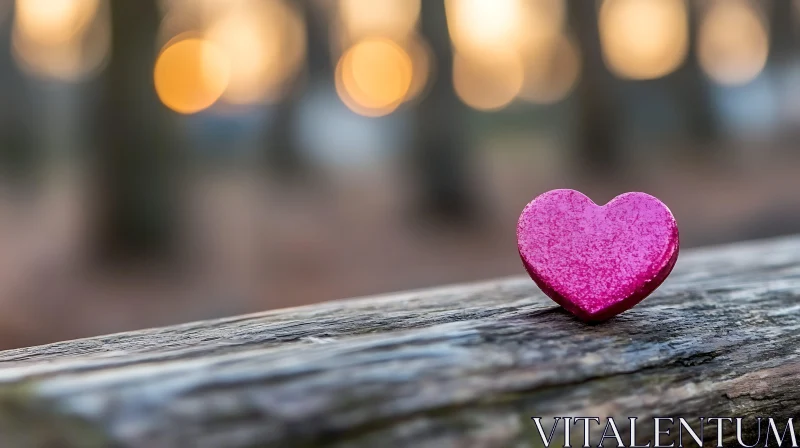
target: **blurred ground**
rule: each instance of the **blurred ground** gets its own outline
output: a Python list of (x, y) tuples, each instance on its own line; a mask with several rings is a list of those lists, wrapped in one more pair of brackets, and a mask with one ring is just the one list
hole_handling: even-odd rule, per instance
[[(660, 197), (672, 208), (680, 223), (683, 247), (794, 233), (800, 225), (800, 200), (796, 193), (798, 156), (786, 156), (773, 165), (744, 166), (717, 164), (698, 170), (696, 164), (652, 162), (628, 179), (595, 181), (563, 175), (541, 157), (513, 150), (514, 142), (492, 142), (505, 145), (507, 151), (486, 151), (479, 177), (485, 181), (480, 192), (483, 206), (480, 219), (475, 225), (454, 227), (420, 222), (411, 214), (401, 182), (392, 182), (393, 173), (374, 170), (359, 176), (328, 176), (309, 185), (290, 187), (236, 171), (208, 174), (194, 180), (189, 225), (183, 236), (185, 248), (181, 262), (142, 266), (118, 271), (95, 266), (81, 253), (80, 216), (78, 200), (43, 196), (40, 202), (5, 203), (1, 235), (14, 235), (2, 242), (2, 326), (6, 348), (63, 339), (317, 302), (326, 300), (522, 274), (516, 251), (515, 226), (519, 211), (534, 195), (552, 188), (572, 187), (586, 192), (601, 203), (624, 191), (645, 190)], [(51, 194), (79, 196), (79, 192), (62, 184), (52, 187)], [(58, 211), (48, 207), (47, 200), (60, 204)]]

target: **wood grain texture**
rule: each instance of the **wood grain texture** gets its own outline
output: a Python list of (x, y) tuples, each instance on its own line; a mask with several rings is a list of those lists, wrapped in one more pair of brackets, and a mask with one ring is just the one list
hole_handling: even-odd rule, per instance
[(652, 296), (633, 309), (603, 324), (585, 325), (553, 304), (527, 278), (517, 277), (482, 283), (336, 302), (0, 352), (0, 446), (248, 447), (253, 446), (537, 446), (538, 436), (530, 416), (650, 417), (655, 416), (768, 416), (787, 419), (800, 413), (800, 241), (794, 237), (683, 252), (671, 277)]

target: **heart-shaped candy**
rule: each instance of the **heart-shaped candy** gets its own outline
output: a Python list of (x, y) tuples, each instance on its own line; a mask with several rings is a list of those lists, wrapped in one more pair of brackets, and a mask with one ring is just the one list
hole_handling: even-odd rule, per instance
[(671, 271), (677, 259), (679, 250), (679, 235), (676, 221), (669, 209), (658, 199), (645, 193), (633, 192), (620, 195), (603, 206), (599, 206), (576, 190), (560, 189), (547, 192), (537, 197), (524, 208), (518, 221), (517, 232), (518, 249), (524, 265), (530, 276), (549, 297), (584, 321), (603, 321), (629, 309), (641, 301), (660, 285)]

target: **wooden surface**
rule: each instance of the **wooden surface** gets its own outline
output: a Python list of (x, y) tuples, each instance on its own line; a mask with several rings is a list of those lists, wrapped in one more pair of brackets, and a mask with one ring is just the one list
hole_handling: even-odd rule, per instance
[(800, 406), (800, 237), (683, 251), (671, 277), (653, 295), (631, 311), (598, 326), (581, 323), (553, 304), (526, 277), (323, 304), (0, 352), (0, 446), (190, 446), (195, 447), (244, 446), (536, 446), (537, 434), (531, 416), (637, 416), (743, 416), (797, 417)]

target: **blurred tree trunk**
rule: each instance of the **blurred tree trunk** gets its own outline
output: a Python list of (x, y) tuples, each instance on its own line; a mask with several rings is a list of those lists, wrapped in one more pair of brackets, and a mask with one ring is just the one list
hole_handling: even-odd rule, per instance
[(427, 95), (420, 101), (415, 110), (415, 142), (411, 150), (416, 184), (419, 191), (422, 212), (437, 219), (467, 223), (476, 217), (475, 195), (470, 187), (468, 130), (465, 122), (467, 107), (456, 97), (452, 79), (452, 52), (443, 0), (431, 1), (421, 1), (421, 33), (431, 46), (435, 66), (433, 83)]
[(582, 70), (579, 82), (575, 92), (578, 106), (575, 142), (575, 152), (577, 165), (587, 174), (596, 175), (613, 171), (619, 168), (621, 163), (621, 119), (619, 113), (620, 106), (615, 97), (615, 92), (618, 82), (606, 67), (603, 59), (598, 27), (597, 2), (589, 0), (583, 1), (573, 1), (567, 0), (567, 4), (570, 24), (576, 35), (583, 58)]
[[(777, 74), (771, 78), (776, 91), (794, 91), (796, 80), (794, 67), (797, 63), (797, 46), (799, 33), (796, 25), (800, 17), (800, 5), (797, 1), (774, 0), (761, 4), (756, 4), (756, 8), (761, 7), (765, 17), (769, 19), (770, 43), (768, 62), (769, 68)], [(782, 145), (793, 150), (798, 147), (796, 143), (800, 130), (792, 121), (784, 121), (782, 126), (775, 135), (782, 139)], [(797, 106), (793, 104), (795, 95), (778, 95), (778, 105), (782, 112), (797, 110)], [(794, 115), (796, 112), (788, 112)]]
[(784, 64), (794, 59), (796, 55), (798, 34), (796, 24), (800, 15), (800, 11), (796, 1), (790, 0), (772, 0), (766, 2), (754, 4), (756, 8), (761, 8), (760, 10), (768, 21), (770, 34), (770, 43), (769, 60), (773, 63)]
[(304, 172), (305, 162), (300, 152), (297, 139), (294, 135), (298, 104), (298, 95), (293, 91), (288, 97), (284, 98), (276, 105), (275, 116), (266, 138), (266, 145), (265, 162), (269, 171), (283, 178), (296, 177)]
[(299, 103), (302, 97), (302, 90), (306, 85), (323, 78), (326, 82), (332, 82), (333, 76), (330, 58), (327, 19), (317, 3), (310, 0), (295, 0), (289, 5), (299, 9), (304, 19), (306, 34), (307, 70), (303, 75), (287, 83), (288, 92), (276, 106), (275, 116), (267, 135), (265, 159), (268, 170), (285, 179), (298, 177), (307, 173), (309, 167), (296, 136), (296, 125)]
[(94, 228), (98, 255), (105, 261), (124, 261), (132, 259), (160, 259), (170, 254), (174, 240), (179, 213), (177, 196), (179, 156), (182, 149), (173, 130), (173, 117), (158, 100), (153, 83), (153, 70), (158, 51), (156, 37), (160, 19), (156, 0), (111, 0), (112, 37), (111, 58), (104, 74), (102, 94), (97, 123), (101, 124), (96, 133), (101, 137), (90, 158), (96, 209)]
[(681, 112), (687, 121), (689, 134), (693, 141), (700, 145), (684, 145), (682, 146), (695, 154), (698, 150), (708, 153), (713, 150), (713, 146), (709, 144), (715, 141), (719, 135), (719, 126), (718, 117), (714, 107), (711, 89), (711, 82), (704, 73), (697, 58), (697, 37), (701, 19), (690, 0), (689, 5), (689, 46), (685, 62), (672, 78), (671, 89), (672, 93), (677, 96), (681, 108)]
[[(25, 78), (16, 65), (12, 55), (11, 35), (12, 29), (11, 23), (12, 14), (5, 10), (5, 19), (0, 26), (0, 83), (3, 89), (3, 100), (0, 104), (0, 175), (7, 181), (17, 184), (29, 185), (42, 155), (34, 136), (34, 128), (36, 116), (30, 85), (26, 82)], [(11, 9), (11, 4), (0, 5), (4, 8)]]

